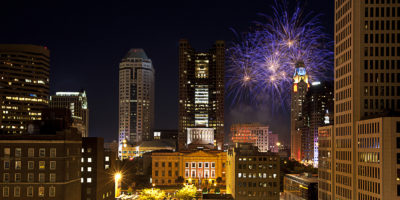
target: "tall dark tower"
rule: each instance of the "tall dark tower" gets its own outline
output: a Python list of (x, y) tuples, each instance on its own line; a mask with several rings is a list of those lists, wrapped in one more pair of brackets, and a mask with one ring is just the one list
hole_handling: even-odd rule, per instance
[(293, 86), (291, 94), (291, 158), (300, 161), (301, 159), (301, 132), (299, 129), (302, 123), (298, 120), (302, 118), (302, 113), (305, 96), (308, 90), (309, 86), (308, 80), (308, 76), (306, 73), (305, 67), (303, 62), (297, 62), (296, 65), (295, 71), (293, 79)]
[[(212, 49), (206, 52), (198, 52), (192, 48), (187, 40), (181, 39), (179, 42), (179, 131), (178, 135), (179, 145), (179, 149), (186, 149), (191, 141), (191, 130), (195, 133), (195, 138), (202, 138), (215, 148), (222, 149), (224, 134), (224, 65), (225, 57), (225, 45), (224, 41), (216, 41)], [(214, 131), (213, 138), (208, 137), (209, 131)], [(203, 133), (207, 134), (207, 136), (201, 134)], [(190, 137), (187, 136), (189, 132)]]

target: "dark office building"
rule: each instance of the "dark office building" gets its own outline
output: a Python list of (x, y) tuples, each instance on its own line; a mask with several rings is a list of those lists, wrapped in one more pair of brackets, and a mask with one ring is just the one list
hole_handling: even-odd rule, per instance
[(49, 50), (45, 47), (33, 45), (13, 44), (0, 44), (0, 134), (21, 134), (26, 132), (30, 121), (41, 120), (42, 110), (48, 105), (49, 93), (49, 74), (50, 68), (49, 64), (50, 60), (49, 54)]
[(82, 155), (81, 162), (81, 170), (82, 178), (81, 176), (82, 190), (82, 200), (99, 200), (108, 199), (110, 200), (115, 198), (114, 193), (114, 173), (111, 167), (111, 162), (114, 158), (115, 161), (115, 154), (109, 153), (104, 151), (104, 139), (97, 137), (87, 137), (82, 139), (82, 147), (81, 151)]
[[(178, 131), (179, 149), (184, 149), (188, 147), (188, 128), (205, 128), (207, 134), (212, 128), (214, 133), (213, 144), (216, 148), (221, 149), (223, 145), (224, 129), (223, 125), (224, 121), (224, 73), (225, 51), (225, 45), (224, 41), (216, 41), (214, 45), (210, 50), (203, 52), (197, 51), (191, 47), (188, 40), (182, 39), (179, 42), (179, 124)], [(192, 133), (197, 134), (202, 131), (194, 130)]]
[(286, 174), (284, 178), (284, 189), (285, 199), (290, 200), (317, 200), (318, 198), (318, 178), (317, 174), (313, 174), (313, 175), (306, 173), (302, 174)]
[(333, 124), (334, 103), (333, 82), (313, 82), (310, 87), (305, 96), (302, 113), (303, 113), (302, 119), (300, 121), (304, 124), (300, 127), (301, 133), (301, 160), (306, 163), (313, 164), (316, 168), (318, 165), (318, 127), (329, 125)]

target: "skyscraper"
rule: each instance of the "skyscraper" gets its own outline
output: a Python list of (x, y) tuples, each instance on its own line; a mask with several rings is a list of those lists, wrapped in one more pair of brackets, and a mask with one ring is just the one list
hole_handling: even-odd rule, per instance
[(219, 149), (223, 147), (224, 127), (224, 79), (225, 45), (224, 41), (216, 41), (212, 49), (206, 52), (199, 52), (192, 48), (187, 40), (183, 39), (179, 41), (179, 129), (178, 131), (179, 149), (183, 149), (188, 147), (187, 140), (188, 128), (212, 128), (214, 131), (214, 144)]
[(45, 47), (33, 45), (7, 44), (1, 44), (0, 47), (0, 133), (7, 134), (23, 134), (27, 129), (30, 121), (37, 120), (41, 120), (42, 109), (48, 107), (49, 89), (49, 79), (50, 63), (49, 50)]
[(293, 87), (291, 93), (291, 158), (300, 161), (301, 159), (301, 132), (298, 128), (302, 125), (299, 119), (301, 119), (303, 115), (302, 113), (304, 100), (309, 87), (308, 76), (306, 72), (305, 67), (303, 62), (297, 62), (296, 65), (295, 71), (293, 79)]
[[(331, 149), (332, 153), (319, 158), (325, 161), (324, 168), (319, 168), (320, 172), (325, 174), (322, 180), (325, 184), (319, 191), (320, 199), (398, 199), (400, 192), (400, 184), (398, 176), (400, 152), (395, 143), (397, 128), (399, 118), (387, 117), (384, 111), (400, 111), (400, 26), (399, 22), (400, 10), (400, 5), (398, 1), (369, 0), (361, 1), (341, 0), (335, 2), (335, 58), (334, 68), (335, 74), (335, 90), (334, 123), (331, 139), (327, 134), (326, 141), (331, 142), (332, 149), (326, 148), (327, 152)], [(324, 129), (323, 133), (330, 133), (328, 127)]]
[(155, 72), (151, 61), (147, 56), (143, 49), (131, 49), (122, 60), (119, 66), (119, 145), (121, 149), (124, 140), (127, 140), (127, 144), (137, 144), (144, 140), (151, 140), (153, 135), (154, 113), (154, 74)]
[(334, 104), (333, 83), (325, 81), (326, 82), (312, 82), (310, 88), (306, 94), (305, 99), (303, 106), (303, 116), (301, 120), (302, 124), (300, 128), (301, 134), (301, 160), (306, 163), (313, 164), (316, 168), (318, 165), (318, 127), (325, 126), (333, 123), (333, 108)]
[(50, 96), (50, 108), (68, 108), (71, 112), (73, 122), (71, 126), (77, 128), (83, 137), (89, 137), (89, 112), (87, 99), (86, 92), (84, 91), (82, 92), (58, 92), (54, 95)]

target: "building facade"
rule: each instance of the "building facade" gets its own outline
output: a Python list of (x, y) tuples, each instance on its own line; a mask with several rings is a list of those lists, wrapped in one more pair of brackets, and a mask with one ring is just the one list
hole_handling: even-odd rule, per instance
[(333, 125), (318, 127), (318, 138), (319, 142), (318, 151), (318, 161), (319, 159), (318, 168), (318, 195), (319, 199), (330, 200), (334, 200), (332, 199), (333, 193), (332, 195), (333, 189), (333, 177), (334, 179), (333, 172), (333, 160), (334, 156), (333, 151)]
[(209, 187), (216, 186), (218, 177), (220, 177), (222, 182), (220, 184), (225, 184), (226, 152), (214, 150), (199, 150), (195, 151), (167, 152), (158, 152), (152, 153), (152, 180), (155, 185), (176, 185), (180, 184), (178, 177), (182, 177), (183, 183), (196, 185), (196, 187)]
[(50, 55), (49, 51), (46, 47), (33, 45), (7, 44), (1, 44), (0, 47), (0, 134), (20, 134), (25, 133), (31, 121), (41, 120), (42, 109), (48, 107), (49, 90)]
[[(262, 152), (266, 152), (270, 150), (272, 150), (270, 144), (275, 138), (270, 139), (272, 138), (270, 137), (274, 137), (272, 133), (269, 129), (269, 126), (263, 125), (256, 123), (252, 123), (254, 124), (235, 124), (231, 125), (230, 129), (233, 143), (251, 143), (258, 147), (259, 151)], [(274, 144), (275, 146), (277, 141), (276, 140)]]
[(184, 149), (188, 148), (187, 140), (188, 128), (214, 128), (214, 146), (220, 150), (223, 148), (224, 126), (224, 74), (225, 52), (225, 45), (224, 41), (216, 41), (212, 49), (207, 52), (198, 52), (190, 46), (189, 41), (183, 39), (179, 41), (179, 115), (178, 138), (179, 149)]
[(235, 148), (228, 151), (227, 162), (227, 168), (226, 191), (228, 194), (232, 194), (233, 198), (242, 200), (253, 199), (279, 199), (279, 185), (280, 159), (278, 154), (269, 152), (259, 152), (258, 149), (251, 144), (243, 144), (238, 143)]
[(76, 129), (67, 129), (53, 134), (41, 132), (40, 134), (4, 135), (0, 136), (0, 150), (1, 161), (0, 174), (1, 178), (0, 185), (0, 199), (52, 199), (57, 200), (66, 199), (81, 199), (80, 167), (81, 151), (81, 137)]
[(277, 134), (273, 134), (270, 130), (268, 138), (268, 150), (272, 152), (278, 153), (280, 148), (282, 144), (280, 144), (279, 139), (279, 135)]
[(301, 120), (303, 116), (302, 110), (303, 112), (303, 105), (305, 100), (305, 96), (308, 90), (309, 86), (308, 80), (308, 76), (306, 72), (305, 67), (303, 61), (296, 64), (295, 72), (293, 79), (293, 88), (291, 92), (291, 150), (291, 158), (301, 162), (301, 130), (298, 128), (302, 126)]
[(139, 144), (145, 140), (150, 140), (153, 138), (154, 114), (154, 74), (155, 72), (151, 61), (147, 56), (143, 49), (131, 49), (122, 60), (119, 66), (119, 146), (121, 151), (123, 141), (125, 140), (130, 144)]
[(50, 96), (50, 102), (49, 104), (51, 108), (68, 108), (71, 112), (73, 122), (71, 126), (78, 129), (81, 133), (82, 137), (89, 137), (89, 112), (87, 99), (86, 92), (84, 91), (82, 92), (58, 92), (54, 95)]
[[(385, 182), (380, 164), (373, 160), (366, 161), (358, 156), (364, 155), (373, 156), (380, 155), (379, 163), (395, 163), (396, 155), (387, 154), (381, 155), (380, 148), (375, 147), (372, 154), (372, 148), (359, 149), (358, 139), (362, 137), (371, 137), (367, 134), (362, 136), (358, 126), (367, 118), (373, 121), (372, 117), (385, 111), (400, 111), (400, 84), (397, 78), (400, 64), (399, 60), (400, 54), (399, 26), (398, 22), (400, 5), (398, 1), (359, 1), (343, 0), (335, 2), (335, 27), (334, 66), (335, 104), (332, 151), (333, 160), (332, 167), (331, 196), (325, 193), (327, 199), (389, 199), (398, 198), (396, 189), (391, 188), (395, 185), (399, 186), (399, 182)], [(390, 134), (392, 130), (382, 129), (383, 135)], [(366, 172), (359, 172), (364, 169), (371, 170)], [(384, 182), (379, 185), (376, 179)], [(370, 167), (370, 163), (374, 168), (365, 168), (366, 166)], [(369, 129), (376, 125), (368, 125)], [(373, 178), (379, 173), (378, 178)], [(392, 190), (384, 190), (388, 187)], [(393, 175), (392, 180), (397, 178)]]
[(107, 155), (104, 150), (104, 142), (103, 138), (95, 137), (88, 137), (82, 138), (81, 161), (81, 177), (82, 189), (81, 196), (82, 200), (96, 200), (109, 199), (107, 200), (115, 199), (114, 190), (114, 173), (110, 155)]
[(333, 108), (334, 104), (333, 83), (329, 82), (312, 82), (310, 88), (306, 94), (305, 99), (303, 105), (303, 116), (301, 120), (300, 120), (302, 124), (300, 128), (301, 134), (301, 162), (312, 165), (315, 167), (318, 167), (318, 127), (325, 126), (333, 123), (333, 115), (334, 111)]
[(318, 200), (318, 176), (317, 174), (313, 174), (313, 175), (305, 173), (306, 174), (286, 174), (283, 181), (284, 183), (284, 190), (285, 200)]

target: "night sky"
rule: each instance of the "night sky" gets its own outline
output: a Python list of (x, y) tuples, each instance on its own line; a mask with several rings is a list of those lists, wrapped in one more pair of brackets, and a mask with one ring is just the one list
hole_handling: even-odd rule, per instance
[[(90, 113), (90, 136), (97, 136), (104, 137), (106, 141), (117, 139), (118, 129), (118, 65), (121, 59), (130, 48), (143, 48), (152, 60), (156, 71), (155, 114), (155, 129), (177, 129), (178, 123), (178, 39), (183, 38), (188, 38), (194, 48), (202, 50), (210, 48), (215, 40), (225, 40), (228, 46), (234, 38), (231, 28), (239, 32), (247, 31), (254, 21), (264, 21), (258, 14), (271, 12), (271, 6), (274, 0), (242, 1), (219, 0), (209, 1), (159, 1), (143, 0), (119, 1), (115, 0), (106, 2), (96, 1), (53, 1), (49, 2), (29, 1), (10, 1), (2, 2), (0, 10), (1, 23), (0, 38), (0, 43), (26, 43), (47, 46), (51, 53), (51, 75), (50, 79), (51, 95), (58, 91), (74, 91), (82, 89), (87, 90)], [(226, 131), (232, 122), (261, 122), (271, 124), (273, 132), (280, 134), (282, 140), (289, 143), (290, 112), (271, 114), (266, 110), (247, 105), (230, 106), (230, 100), (226, 97), (225, 118)], [(308, 12), (313, 11), (321, 14), (322, 24), (326, 27), (326, 31), (329, 35), (333, 35), (333, 9), (334, 2), (330, 0), (305, 0), (303, 4)]]

